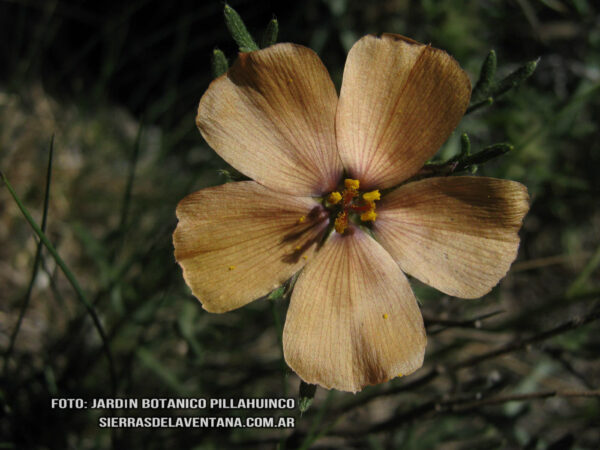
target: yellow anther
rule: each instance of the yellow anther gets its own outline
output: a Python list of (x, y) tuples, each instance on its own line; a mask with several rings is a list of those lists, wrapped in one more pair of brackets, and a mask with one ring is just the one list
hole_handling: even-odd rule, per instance
[(389, 317), (387, 313), (384, 313), (383, 315), (383, 319), (388, 319), (388, 317)]
[(298, 223), (301, 224), (305, 222), (306, 220), (306, 216), (302, 216), (298, 219)]
[(301, 256), (303, 257), (303, 259), (307, 260), (308, 256), (306, 255)]
[(288, 78), (287, 82), (288, 80), (288, 83), (292, 83), (293, 81), (293, 79), (292, 78)]
[(328, 197), (327, 200), (330, 204), (336, 204), (340, 202), (342, 198), (342, 196), (339, 192), (335, 191), (333, 192), (331, 192)]
[(232, 265), (228, 267), (228, 270), (231, 271), (235, 269), (237, 267)]
[(398, 377), (403, 377), (403, 374), (402, 373), (398, 373), (397, 376)]
[(369, 202), (380, 200), (381, 195), (380, 194), (379, 190), (373, 190), (375, 191), (368, 192), (363, 194), (363, 199)]
[(363, 213), (362, 213), (360, 217), (362, 221), (373, 221), (373, 223), (376, 219), (377, 215), (378, 214), (374, 212), (376, 211), (371, 210)]
[(345, 187), (350, 190), (358, 190), (360, 185), (360, 184), (359, 180), (349, 179), (345, 179), (344, 182)]
[(301, 246), (299, 245), (295, 247), (296, 252), (297, 251), (300, 251), (301, 250)]
[(347, 217), (347, 212), (343, 211), (337, 215), (334, 224), (335, 231), (341, 234), (343, 234), (347, 227), (348, 222)]

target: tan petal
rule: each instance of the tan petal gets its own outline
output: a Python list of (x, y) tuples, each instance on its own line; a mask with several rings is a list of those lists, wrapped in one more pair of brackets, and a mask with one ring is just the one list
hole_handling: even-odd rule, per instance
[(204, 138), (219, 155), (238, 170), (271, 189), (296, 195), (320, 195), (334, 189), (342, 174), (342, 168), (336, 148), (334, 123), (337, 98), (335, 88), (324, 66), (316, 54), (306, 47), (287, 43), (275, 45), (259, 51), (240, 54), (237, 60), (227, 73), (214, 81), (201, 99), (196, 122)]
[(500, 179), (467, 176), (463, 177), (431, 178), (403, 185), (383, 198), (377, 205), (377, 218), (373, 230), (377, 239), (399, 264), (403, 271), (447, 294), (465, 298), (477, 298), (489, 292), (507, 272), (517, 253), (519, 242), (518, 230), (528, 209), (528, 196), (526, 187), (519, 183)]
[(336, 120), (336, 127), (338, 147), (344, 166), (352, 178), (359, 179), (363, 188), (384, 188), (393, 187), (416, 173), (428, 159), (434, 155), (460, 121), (469, 103), (471, 88), (469, 78), (454, 59), (445, 52), (416, 42), (402, 36), (386, 34), (380, 37), (367, 36), (358, 41), (350, 50), (344, 72)]
[(316, 256), (306, 267), (297, 281), (288, 311), (283, 335), (284, 355), (289, 366), (306, 382), (340, 390), (356, 392), (365, 386), (384, 382), (396, 376), (412, 373), (422, 365), (426, 342), (422, 317), (407, 279), (389, 255), (375, 240), (356, 228), (351, 236), (333, 233)]
[(173, 236), (176, 259), (182, 268), (186, 282), (205, 309), (211, 312), (225, 312), (242, 306), (266, 294), (285, 281), (301, 268), (311, 256), (328, 222), (321, 205), (311, 198), (294, 197), (272, 191), (254, 182), (237, 182), (201, 190), (185, 197), (177, 207), (178, 225)]

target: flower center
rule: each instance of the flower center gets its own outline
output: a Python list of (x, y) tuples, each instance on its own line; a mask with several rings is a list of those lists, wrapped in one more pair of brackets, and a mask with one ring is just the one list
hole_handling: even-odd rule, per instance
[(375, 222), (377, 215), (375, 211), (376, 207), (375, 202), (380, 199), (380, 194), (379, 190), (375, 190), (361, 194), (359, 190), (360, 182), (349, 178), (344, 180), (344, 188), (341, 193), (338, 191), (331, 192), (327, 198), (327, 203), (330, 208), (339, 210), (335, 219), (334, 228), (338, 233), (343, 234), (347, 228), (351, 215), (360, 216), (360, 220), (364, 222)]

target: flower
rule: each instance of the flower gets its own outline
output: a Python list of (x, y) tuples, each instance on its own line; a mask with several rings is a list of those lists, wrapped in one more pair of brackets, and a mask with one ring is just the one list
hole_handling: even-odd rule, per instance
[(207, 311), (220, 313), (236, 309), (270, 292), (301, 270), (290, 301), (283, 336), (284, 356), (289, 366), (306, 382), (350, 392), (413, 372), (423, 365), (426, 338), (421, 313), (404, 272), (452, 296), (476, 298), (488, 293), (506, 273), (515, 258), (519, 243), (518, 231), (528, 207), (527, 189), (519, 183), (491, 178), (466, 176), (432, 178), (406, 183), (438, 149), (460, 121), (469, 102), (471, 88), (468, 76), (447, 53), (394, 34), (361, 38), (348, 53), (339, 100), (330, 77), (316, 53), (302, 46), (285, 43), (241, 55), (227, 73), (212, 82), (200, 102), (196, 123), (206, 141), (226, 161), (252, 179), (200, 190), (184, 198), (176, 208), (179, 222), (174, 235), (175, 256), (183, 271), (185, 280)]

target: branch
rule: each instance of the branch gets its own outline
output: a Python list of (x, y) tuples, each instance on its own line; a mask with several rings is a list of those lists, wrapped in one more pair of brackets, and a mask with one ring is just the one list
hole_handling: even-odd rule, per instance
[(576, 391), (569, 391), (543, 391), (524, 394), (515, 394), (481, 399), (481, 393), (476, 394), (476, 400), (467, 399), (463, 396), (449, 400), (435, 401), (429, 401), (415, 407), (400, 415), (397, 415), (385, 421), (367, 428), (359, 430), (345, 430), (334, 434), (357, 436), (384, 431), (395, 428), (404, 423), (416, 420), (416, 419), (431, 413), (432, 416), (446, 413), (467, 412), (486, 406), (496, 405), (506, 403), (513, 401), (525, 401), (549, 398), (550, 397), (600, 397), (600, 390)]
[(504, 310), (497, 310), (492, 312), (481, 315), (471, 319), (463, 320), (454, 320), (440, 319), (424, 316), (424, 320), (426, 328), (435, 325), (440, 325), (440, 328), (433, 330), (426, 329), (429, 335), (434, 335), (452, 327), (463, 328), (471, 328), (480, 329), (482, 325), (482, 320), (486, 319), (505, 312)]
[[(518, 339), (502, 346), (497, 349), (464, 360), (449, 366), (438, 365), (423, 375), (409, 382), (384, 391), (369, 391), (351, 403), (344, 405), (333, 412), (332, 416), (342, 416), (359, 407), (363, 406), (380, 397), (394, 395), (406, 391), (411, 391), (422, 386), (427, 385), (441, 375), (448, 374), (469, 367), (475, 366), (485, 361), (526, 347), (536, 342), (542, 341), (600, 319), (600, 309), (595, 309), (585, 316), (574, 318), (554, 328), (534, 335), (527, 339)], [(428, 401), (394, 417), (392, 420), (373, 425), (369, 430), (360, 432), (373, 432), (395, 427), (403, 423), (412, 421), (436, 409), (438, 402)]]
[(582, 317), (576, 317), (554, 328), (544, 332), (539, 333), (527, 339), (521, 340), (519, 339), (511, 342), (497, 349), (465, 360), (449, 367), (449, 370), (456, 370), (476, 365), (486, 360), (524, 348), (533, 343), (545, 340), (565, 332), (579, 327), (596, 320), (600, 319), (600, 309), (596, 309)]
[(600, 397), (600, 390), (574, 391), (569, 390), (567, 391), (544, 391), (522, 394), (507, 395), (494, 397), (473, 401), (464, 402), (464, 400), (450, 401), (445, 401), (440, 403), (441, 408), (436, 408), (436, 410), (441, 412), (449, 409), (451, 412), (464, 412), (473, 410), (483, 406), (495, 405), (515, 401), (526, 401), (538, 399), (543, 399), (551, 397)]

